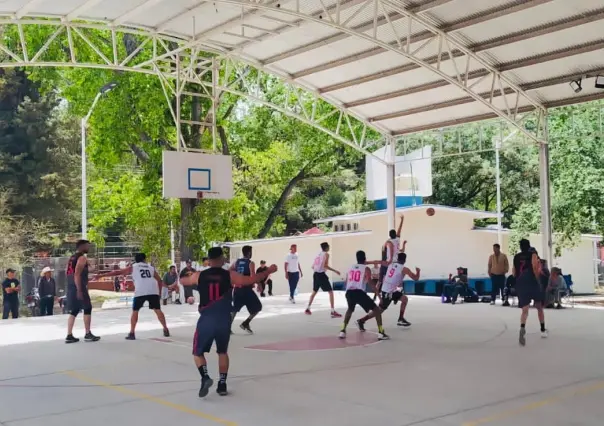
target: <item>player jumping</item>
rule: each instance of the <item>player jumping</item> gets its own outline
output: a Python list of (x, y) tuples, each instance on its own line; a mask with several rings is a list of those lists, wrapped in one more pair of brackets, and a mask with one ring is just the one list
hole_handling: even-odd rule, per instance
[[(378, 327), (378, 340), (388, 340), (389, 336), (385, 334), (382, 324), (382, 318), (380, 309), (366, 292), (365, 287), (370, 283), (374, 287), (374, 291), (378, 291), (371, 282), (371, 271), (367, 264), (366, 255), (364, 251), (357, 251), (356, 255), (357, 263), (351, 267), (347, 274), (346, 289), (346, 298), (348, 307), (344, 317), (344, 322), (339, 335), (340, 340), (346, 338), (346, 329), (357, 304), (367, 312), (371, 311), (376, 320)], [(363, 332), (365, 327), (360, 327)]]
[(382, 261), (384, 262), (380, 268), (377, 291), (374, 293), (373, 300), (375, 301), (378, 296), (383, 283), (384, 276), (385, 276), (389, 265), (395, 262), (396, 256), (399, 252), (405, 252), (407, 241), (403, 241), (402, 248), (400, 244), (400, 238), (405, 216), (401, 214), (399, 226), (397, 230), (393, 229), (389, 231), (389, 238), (382, 247)]

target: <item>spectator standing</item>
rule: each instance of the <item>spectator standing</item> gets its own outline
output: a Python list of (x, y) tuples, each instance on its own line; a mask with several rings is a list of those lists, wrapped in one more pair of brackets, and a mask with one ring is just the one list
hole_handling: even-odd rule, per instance
[(15, 278), (15, 270), (10, 268), (6, 270), (7, 278), (2, 282), (3, 302), (3, 315), (2, 319), (8, 319), (10, 313), (12, 313), (12, 318), (17, 320), (19, 313), (19, 303), (18, 294), (21, 290), (20, 284), (19, 280)]
[(53, 314), (54, 304), (57, 296), (56, 291), (56, 284), (55, 280), (52, 276), (53, 269), (46, 267), (42, 271), (37, 286), (40, 299), (40, 316), (52, 316)]
[(501, 252), (500, 245), (498, 244), (493, 244), (493, 254), (490, 255), (488, 262), (488, 273), (491, 279), (492, 284), (491, 301), (491, 305), (495, 305), (495, 304), (498, 293), (503, 301), (504, 298), (504, 291), (506, 276), (509, 270), (509, 262), (507, 256)]
[(286, 280), (288, 281), (289, 285), (290, 295), (289, 299), (292, 304), (295, 304), (295, 294), (299, 280), (303, 275), (299, 261), (296, 244), (292, 244), (290, 248), (290, 252), (286, 258), (284, 267)]

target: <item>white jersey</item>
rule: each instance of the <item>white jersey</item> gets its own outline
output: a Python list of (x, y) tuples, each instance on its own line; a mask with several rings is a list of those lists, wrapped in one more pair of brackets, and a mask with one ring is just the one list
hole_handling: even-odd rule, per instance
[(388, 260), (392, 259), (392, 263), (396, 261), (396, 256), (398, 253), (400, 249), (400, 239), (399, 237), (388, 240), (392, 243), (394, 249), (394, 253), (389, 252), (391, 250), (389, 245), (386, 245), (386, 260)]
[(365, 290), (365, 285), (367, 284), (365, 281), (365, 272), (368, 267), (364, 264), (354, 264), (349, 270), (347, 275), (346, 286), (346, 290)]
[(404, 265), (397, 263), (393, 263), (388, 266), (386, 274), (384, 278), (381, 291), (387, 293), (391, 293), (395, 291), (398, 287), (402, 287), (405, 274), (404, 273)]
[(132, 277), (135, 289), (134, 294), (135, 297), (151, 295), (159, 295), (159, 289), (158, 284), (155, 278), (155, 268), (147, 263), (134, 263), (132, 266)]
[(314, 272), (320, 273), (324, 273), (325, 272), (324, 263), (327, 253), (323, 251), (322, 251), (315, 257), (312, 268)]

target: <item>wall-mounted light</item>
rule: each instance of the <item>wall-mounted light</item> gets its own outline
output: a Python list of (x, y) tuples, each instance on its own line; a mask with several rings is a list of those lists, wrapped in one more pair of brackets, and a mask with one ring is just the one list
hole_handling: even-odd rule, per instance
[(569, 84), (572, 90), (576, 93), (580, 93), (582, 90), (582, 78), (579, 78), (579, 79), (571, 81)]

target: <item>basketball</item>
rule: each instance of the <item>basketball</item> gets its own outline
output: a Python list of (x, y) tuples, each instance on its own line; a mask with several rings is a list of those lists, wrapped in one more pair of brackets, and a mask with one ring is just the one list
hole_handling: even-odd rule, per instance
[(434, 208), (429, 208), (426, 210), (426, 214), (431, 217), (434, 216), (435, 212)]

